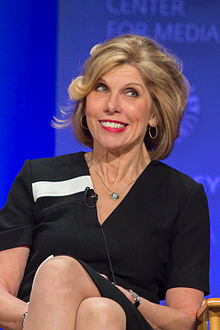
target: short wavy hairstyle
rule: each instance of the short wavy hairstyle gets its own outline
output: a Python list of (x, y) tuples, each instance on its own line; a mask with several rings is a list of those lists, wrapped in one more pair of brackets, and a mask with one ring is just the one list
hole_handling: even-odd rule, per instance
[(85, 117), (86, 97), (93, 89), (99, 79), (105, 74), (116, 67), (125, 64), (130, 64), (138, 69), (152, 98), (152, 110), (156, 117), (158, 122), (157, 129), (158, 133), (156, 139), (152, 139), (149, 134), (149, 126), (144, 140), (147, 149), (152, 160), (157, 160), (166, 158), (172, 151), (175, 139), (179, 136), (180, 127), (180, 122), (183, 116), (189, 92), (189, 83), (182, 73), (182, 66), (180, 60), (170, 53), (164, 48), (156, 42), (148, 38), (142, 36), (126, 34), (106, 41), (93, 47), (90, 53), (90, 58), (85, 62), (83, 74), (72, 81), (68, 90), (71, 99), (77, 101), (71, 120), (74, 136), (81, 143), (89, 147), (93, 147), (93, 139), (86, 125)]

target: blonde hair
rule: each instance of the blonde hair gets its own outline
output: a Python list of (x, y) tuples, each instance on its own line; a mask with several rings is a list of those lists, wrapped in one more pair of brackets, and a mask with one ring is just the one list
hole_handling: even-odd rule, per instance
[(145, 143), (148, 151), (152, 159), (163, 159), (167, 157), (172, 150), (175, 140), (179, 135), (179, 127), (187, 101), (189, 89), (189, 85), (187, 80), (182, 73), (181, 63), (177, 58), (170, 54), (160, 45), (148, 38), (136, 35), (123, 35), (94, 46), (90, 52), (90, 56), (85, 64), (83, 74), (72, 81), (69, 87), (69, 95), (71, 99), (77, 101), (73, 114), (71, 122), (72, 122), (74, 135), (77, 140), (87, 146), (93, 147), (93, 139), (86, 125), (85, 116), (86, 97), (92, 90), (100, 77), (117, 66), (124, 64), (129, 64), (135, 66), (140, 72), (148, 90), (152, 98), (152, 105), (154, 113), (158, 121), (158, 135), (156, 139), (151, 139), (149, 135), (149, 126), (145, 138)]

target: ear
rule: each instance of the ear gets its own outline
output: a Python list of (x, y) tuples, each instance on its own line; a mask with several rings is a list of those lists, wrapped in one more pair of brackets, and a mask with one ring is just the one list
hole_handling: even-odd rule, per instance
[(155, 113), (153, 113), (150, 118), (148, 122), (149, 125), (153, 127), (156, 127), (158, 124), (158, 120)]

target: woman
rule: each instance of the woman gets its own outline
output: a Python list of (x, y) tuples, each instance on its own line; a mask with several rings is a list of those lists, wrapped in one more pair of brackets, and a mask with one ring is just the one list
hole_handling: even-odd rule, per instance
[[(0, 240), (0, 285), (1, 289), (0, 326), (6, 329), (67, 329), (132, 329), (195, 329), (196, 315), (204, 296), (209, 290), (208, 278), (209, 256), (209, 222), (207, 202), (203, 187), (187, 176), (158, 161), (168, 156), (179, 133), (179, 126), (188, 96), (188, 84), (181, 72), (178, 61), (154, 42), (146, 38), (133, 35), (124, 35), (94, 47), (84, 69), (83, 75), (74, 80), (69, 87), (70, 98), (77, 101), (72, 120), (75, 136), (80, 142), (93, 148), (91, 152), (66, 155), (49, 159), (27, 161), (14, 183), (0, 218), (1, 233)], [(160, 299), (166, 299), (166, 306), (159, 306)]]

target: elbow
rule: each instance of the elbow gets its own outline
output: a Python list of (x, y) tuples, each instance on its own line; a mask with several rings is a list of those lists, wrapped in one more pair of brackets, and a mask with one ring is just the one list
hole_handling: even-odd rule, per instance
[[(196, 313), (192, 312), (193, 313), (187, 312), (182, 312), (182, 314), (181, 318), (178, 323), (179, 323), (178, 329), (185, 330), (195, 330), (197, 322)], [(175, 329), (174, 327), (173, 329)]]
[(159, 328), (155, 327), (155, 329), (153, 326), (153, 329), (162, 330), (174, 330), (178, 329), (185, 330), (195, 330), (196, 328), (197, 321), (196, 320), (196, 315), (191, 313), (180, 311), (178, 311), (175, 318), (165, 323), (163, 327)]

